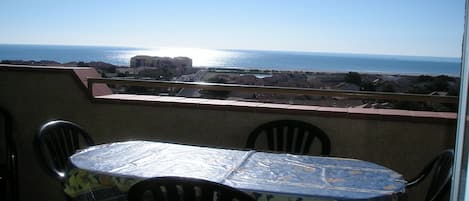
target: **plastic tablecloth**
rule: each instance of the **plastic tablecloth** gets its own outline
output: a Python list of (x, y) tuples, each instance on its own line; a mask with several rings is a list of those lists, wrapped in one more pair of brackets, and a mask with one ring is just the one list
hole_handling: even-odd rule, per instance
[(138, 181), (153, 177), (166, 176), (177, 176), (198, 178), (217, 182), (234, 187), (251, 194), (258, 200), (276, 201), (281, 200), (301, 201), (314, 200), (368, 200), (381, 201), (398, 200), (404, 197), (406, 182), (401, 175), (392, 170), (373, 163), (352, 159), (283, 154), (212, 148), (167, 143), (143, 141), (128, 141), (94, 146), (78, 152), (70, 157), (71, 168), (68, 172), (64, 190), (70, 196), (79, 200), (96, 200), (114, 198), (118, 200), (126, 200), (126, 191)]

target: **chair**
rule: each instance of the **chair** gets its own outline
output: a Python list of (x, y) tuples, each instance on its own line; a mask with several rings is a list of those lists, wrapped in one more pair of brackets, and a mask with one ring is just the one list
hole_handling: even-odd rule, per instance
[(5, 163), (0, 165), (0, 196), (1, 200), (10, 200), (14, 201), (19, 200), (18, 185), (17, 162), (17, 155), (16, 144), (12, 134), (12, 118), (11, 114), (4, 109), (0, 108), (0, 115), (3, 121), (3, 125), (4, 141), (6, 157)]
[(315, 126), (305, 122), (294, 120), (277, 120), (279, 121), (268, 122), (256, 128), (248, 137), (246, 148), (254, 149), (257, 140), (262, 134), (266, 134), (268, 150), (272, 151), (285, 152), (295, 154), (308, 154), (315, 138), (318, 138), (321, 143), (321, 155), (325, 156), (330, 154), (330, 139), (322, 130)]
[(428, 176), (432, 173), (432, 179), (429, 188), (425, 197), (425, 201), (437, 201), (442, 200), (449, 191), (451, 184), (451, 180), (453, 169), (454, 150), (450, 149), (442, 152), (423, 168), (423, 170), (416, 177), (412, 179), (407, 183), (406, 188), (409, 189), (413, 188), (422, 181)]
[(76, 150), (89, 146), (94, 145), (94, 143), (92, 139), (85, 130), (76, 124), (68, 121), (56, 120), (47, 123), (41, 127), (34, 141), (35, 149), (39, 159), (42, 162), (43, 166), (49, 174), (62, 182), (65, 178), (65, 174), (69, 157), (74, 154)]
[(243, 201), (253, 201), (256, 199), (241, 191), (231, 187), (217, 183), (200, 179), (179, 177), (156, 177), (139, 182), (132, 186), (128, 192), (128, 201), (141, 201), (150, 197), (157, 201), (193, 201), (197, 200), (204, 201), (230, 201), (234, 200)]

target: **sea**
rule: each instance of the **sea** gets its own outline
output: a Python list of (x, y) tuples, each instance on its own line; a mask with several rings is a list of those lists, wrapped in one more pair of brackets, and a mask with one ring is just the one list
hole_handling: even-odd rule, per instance
[(185, 56), (193, 59), (193, 67), (220, 68), (229, 68), (271, 70), (303, 71), (322, 72), (350, 72), (413, 75), (446, 75), (459, 77), (462, 58), (388, 55), (333, 53), (291, 51), (238, 50), (224, 49), (210, 49), (169, 47), (147, 48), (121, 47), (91, 46), (47, 45), (24, 45), (0, 44), (0, 60), (51, 60), (63, 63), (75, 61), (100, 61), (121, 66), (129, 66), (130, 58), (135, 55), (166, 56), (170, 57)]

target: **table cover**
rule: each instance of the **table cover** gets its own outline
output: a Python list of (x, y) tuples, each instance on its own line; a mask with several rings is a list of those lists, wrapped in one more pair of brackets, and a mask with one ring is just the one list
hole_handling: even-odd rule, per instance
[(392, 170), (373, 163), (352, 159), (271, 153), (213, 148), (147, 141), (128, 141), (94, 146), (81, 151), (70, 157), (71, 169), (67, 174), (67, 181), (65, 185), (65, 191), (69, 196), (83, 200), (96, 200), (114, 198), (118, 200), (126, 200), (126, 192), (134, 183), (147, 178), (162, 176), (178, 176), (199, 178), (217, 182), (234, 187), (251, 194), (258, 200), (293, 200), (396, 200), (402, 198), (405, 191), (405, 181), (401, 175)]

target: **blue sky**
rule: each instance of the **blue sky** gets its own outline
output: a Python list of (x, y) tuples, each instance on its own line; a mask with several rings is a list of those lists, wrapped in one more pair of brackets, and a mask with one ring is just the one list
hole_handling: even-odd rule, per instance
[(169, 0), (165, 1), (151, 0), (82, 0), (78, 1), (50, 0), (0, 0), (0, 43), (15, 44), (47, 44), (92, 45), (143, 47), (186, 47), (228, 49), (289, 50), (305, 51), (428, 56), (460, 57), (464, 18), (464, 0), (284, 0)]

